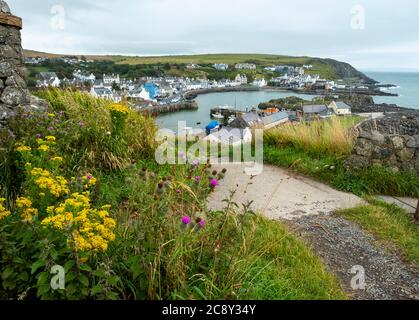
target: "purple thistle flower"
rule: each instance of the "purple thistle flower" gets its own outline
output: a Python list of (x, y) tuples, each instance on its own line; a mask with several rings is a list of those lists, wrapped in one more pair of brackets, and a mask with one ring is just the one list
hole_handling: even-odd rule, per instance
[(188, 216), (183, 216), (182, 219), (182, 224), (187, 225), (191, 223), (191, 218)]
[(51, 125), (48, 129), (49, 131), (53, 131), (54, 129), (53, 125), (52, 127)]
[(202, 177), (200, 176), (196, 176), (195, 179), (195, 181), (199, 183), (202, 179)]
[(201, 227), (205, 227), (206, 223), (205, 220), (201, 219), (199, 223), (199, 224)]
[(176, 192), (178, 194), (182, 193), (183, 192), (179, 189), (177, 189)]
[(93, 176), (89, 174), (89, 175), (86, 176), (88, 180), (90, 180), (94, 177)]
[(40, 139), (41, 137), (42, 139), (42, 134), (38, 134), (40, 133), (36, 134), (36, 138)]
[(217, 186), (218, 186), (218, 180), (216, 179), (212, 179), (210, 183), (210, 186), (214, 188)]

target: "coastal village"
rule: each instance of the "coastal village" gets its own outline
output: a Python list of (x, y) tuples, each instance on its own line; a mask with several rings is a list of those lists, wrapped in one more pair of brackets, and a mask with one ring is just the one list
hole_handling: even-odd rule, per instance
[[(319, 75), (313, 74), (306, 74), (306, 71), (312, 69), (313, 65), (304, 65), (300, 67), (285, 65), (274, 65), (263, 68), (267, 71), (273, 72), (276, 76), (270, 79), (256, 78), (251, 82), (243, 71), (258, 69), (255, 63), (239, 63), (232, 65), (221, 63), (211, 65), (215, 70), (222, 71), (232, 69), (238, 72), (234, 80), (224, 79), (218, 81), (201, 78), (175, 77), (145, 77), (138, 79), (126, 79), (117, 74), (104, 74), (98, 77), (91, 73), (81, 71), (77, 66), (85, 66), (93, 61), (74, 57), (59, 58), (64, 63), (74, 65), (73, 79), (60, 79), (55, 72), (40, 72), (37, 76), (36, 88), (61, 87), (69, 87), (87, 91), (95, 98), (109, 99), (115, 102), (127, 101), (134, 110), (150, 112), (157, 115), (163, 111), (171, 112), (174, 106), (183, 105), (200, 93), (213, 91), (246, 90), (260, 90), (268, 87), (280, 90), (322, 90), (332, 93), (340, 89), (351, 89), (350, 87), (331, 80), (321, 79)], [(214, 106), (210, 114), (213, 121), (206, 126), (207, 139), (215, 141), (239, 143), (251, 141), (252, 137), (251, 130), (257, 128), (268, 129), (289, 122), (309, 121), (337, 116), (344, 116), (352, 114), (350, 106), (341, 101), (329, 103), (302, 105), (300, 110), (289, 110), (280, 105), (262, 110), (253, 109), (249, 110), (238, 110), (230, 106)], [(47, 58), (26, 58), (26, 64), (35, 65), (46, 62)], [(189, 70), (198, 69), (199, 65), (190, 63), (185, 67)], [(185, 132), (192, 135), (194, 130), (188, 127)], [(175, 112), (183, 108), (174, 108)], [(357, 89), (364, 89), (361, 85)]]

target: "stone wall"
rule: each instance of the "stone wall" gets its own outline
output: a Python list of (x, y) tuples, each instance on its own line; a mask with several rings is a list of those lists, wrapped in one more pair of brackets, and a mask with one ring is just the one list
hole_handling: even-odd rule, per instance
[(396, 170), (411, 170), (419, 172), (419, 112), (408, 112), (388, 115), (381, 119), (368, 121), (359, 126), (358, 131), (358, 137), (352, 155), (347, 159), (346, 164), (348, 168), (362, 168), (374, 165), (381, 165)]
[(26, 71), (24, 63), (23, 52), (21, 44), (21, 36), (20, 31), (22, 27), (22, 23), (21, 19), (11, 14), (8, 6), (5, 2), (0, 0), (0, 125), (4, 124), (6, 119), (12, 115), (20, 107), (27, 107), (31, 101), (31, 96), (26, 85)]

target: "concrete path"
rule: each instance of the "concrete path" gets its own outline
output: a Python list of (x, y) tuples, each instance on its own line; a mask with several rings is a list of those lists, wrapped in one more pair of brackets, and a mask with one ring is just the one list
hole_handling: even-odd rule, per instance
[(215, 192), (209, 197), (209, 208), (213, 210), (222, 210), (225, 204), (222, 200), (228, 198), (231, 190), (237, 190), (233, 199), (239, 206), (253, 200), (252, 209), (274, 220), (280, 219), (291, 220), (304, 216), (308, 216), (322, 214), (329, 214), (339, 209), (351, 208), (363, 203), (363, 200), (354, 195), (338, 191), (326, 185), (273, 166), (264, 165), (262, 174), (252, 177), (244, 173), (247, 164), (237, 165), (229, 164), (224, 166), (214, 165), (215, 170), (220, 170), (225, 167), (228, 170), (225, 179), (220, 182), (220, 186), (216, 188)]

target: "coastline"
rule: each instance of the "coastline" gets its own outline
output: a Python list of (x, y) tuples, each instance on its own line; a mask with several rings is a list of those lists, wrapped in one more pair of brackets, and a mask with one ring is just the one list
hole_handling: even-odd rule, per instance
[[(357, 97), (372, 98), (369, 100), (373, 101), (374, 96), (399, 96), (396, 94), (391, 94), (372, 89), (354, 90), (336, 90), (331, 92), (323, 90), (310, 91), (306, 91), (269, 86), (260, 88), (261, 87), (247, 86), (236, 87), (214, 88), (188, 91), (182, 95), (186, 101), (194, 101), (200, 95), (215, 93), (238, 92), (256, 92), (260, 91), (271, 92), (277, 92), (288, 93), (303, 94), (315, 96), (335, 96), (346, 97), (350, 96)], [(369, 102), (365, 102), (358, 104), (356, 103), (353, 107), (353, 111), (357, 113), (374, 112), (405, 112), (414, 111), (415, 109), (395, 104)], [(178, 112), (182, 110), (174, 110)], [(164, 113), (171, 112), (169, 111)]]

